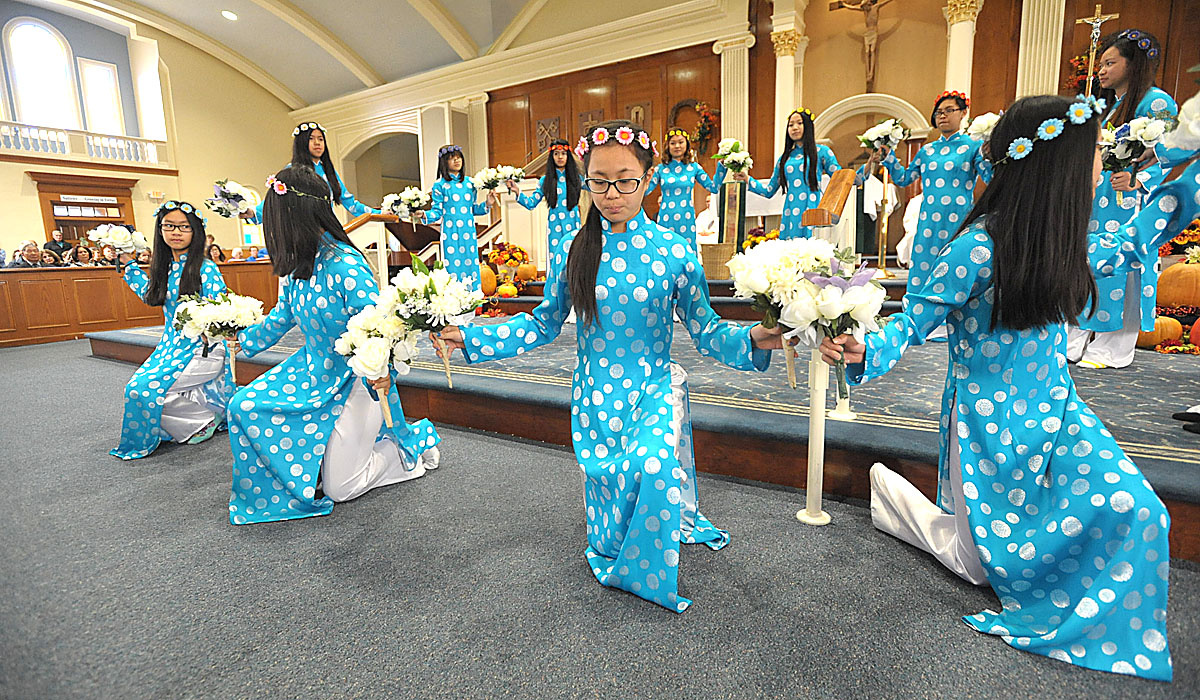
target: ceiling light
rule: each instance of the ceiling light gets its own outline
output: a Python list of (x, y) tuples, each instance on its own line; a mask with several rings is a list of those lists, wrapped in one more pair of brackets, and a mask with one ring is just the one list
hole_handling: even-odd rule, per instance
[(222, 10), (221, 15), (226, 19), (230, 21), (238, 21), (238, 15), (231, 11), (227, 10)]

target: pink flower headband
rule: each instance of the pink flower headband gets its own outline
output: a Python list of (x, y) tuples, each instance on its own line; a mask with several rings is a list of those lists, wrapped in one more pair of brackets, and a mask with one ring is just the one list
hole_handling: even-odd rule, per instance
[(296, 189), (289, 188), (285, 183), (277, 179), (276, 175), (270, 175), (266, 181), (266, 186), (269, 191), (273, 191), (277, 196), (283, 196), (289, 193), (301, 196), (310, 197), (324, 201), (328, 201), (328, 197), (323, 197), (303, 192)]
[(656, 141), (652, 141), (644, 130), (636, 132), (629, 126), (622, 126), (616, 130), (612, 136), (605, 127), (599, 127), (592, 131), (589, 136), (582, 136), (573, 152), (582, 159), (590, 149), (590, 145), (600, 146), (615, 138), (620, 145), (630, 145), (635, 142), (642, 148), (651, 151), (656, 158), (659, 154)]

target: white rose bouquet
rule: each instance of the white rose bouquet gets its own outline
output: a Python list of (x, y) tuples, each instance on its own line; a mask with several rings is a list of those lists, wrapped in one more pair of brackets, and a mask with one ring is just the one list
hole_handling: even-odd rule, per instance
[(122, 225), (110, 224), (101, 224), (87, 233), (88, 239), (100, 246), (107, 245), (122, 253), (134, 254), (139, 251), (149, 249), (150, 245), (145, 236), (139, 232), (131, 231)]
[[(384, 293), (377, 296), (377, 303), (367, 307), (353, 316), (348, 322), (346, 331), (335, 341), (334, 350), (345, 357), (354, 375), (371, 380), (389, 378), (392, 368), (399, 374), (408, 374), (412, 362), (418, 355), (417, 342), (420, 336), (419, 332), (406, 326), (383, 297), (389, 296)], [(391, 429), (394, 425), (387, 396), (389, 389), (379, 398), (385, 424)], [(385, 292), (390, 289), (394, 292), (394, 288), (384, 287)]]
[[(1146, 117), (1138, 117), (1114, 130), (1107, 128), (1101, 130), (1101, 149), (1104, 171), (1115, 172), (1130, 170), (1133, 165), (1148, 149), (1152, 149), (1168, 131), (1168, 123), (1161, 119)], [(1119, 204), (1123, 201), (1123, 192), (1117, 191), (1117, 200)]]
[(215, 181), (214, 188), (214, 197), (206, 200), (204, 205), (211, 211), (224, 218), (238, 218), (240, 214), (252, 210), (254, 206), (255, 195), (252, 190), (234, 181), (227, 179)]
[[(472, 289), (446, 271), (442, 263), (438, 263), (432, 268), (427, 267), (415, 257), (411, 268), (402, 269), (379, 294), (377, 305), (386, 307), (399, 318), (406, 327), (418, 331), (439, 332), (446, 327), (467, 322), (473, 318), (475, 310), (486, 301), (481, 291)], [(449, 388), (453, 388), (448, 355), (443, 344), (438, 340)]]
[(891, 118), (881, 122), (857, 137), (862, 147), (877, 150), (884, 148), (894, 149), (903, 141), (909, 139), (910, 131), (899, 119)]
[[(832, 338), (849, 332), (862, 343), (865, 333), (879, 331), (878, 315), (888, 294), (874, 278), (875, 270), (870, 269), (864, 264), (856, 269), (852, 252), (840, 251), (828, 261), (828, 268), (805, 274), (806, 279), (820, 289), (815, 298), (817, 318), (803, 333), (807, 335), (810, 343), (815, 343), (817, 334)], [(847, 400), (849, 395), (844, 358), (840, 359), (835, 366), (839, 400)]]
[(972, 118), (969, 123), (966, 130), (967, 134), (986, 142), (989, 140), (993, 130), (1001, 117), (1001, 115), (992, 112), (988, 112)]
[[(263, 303), (255, 298), (226, 292), (214, 298), (192, 295), (181, 298), (174, 317), (174, 327), (190, 339), (199, 339), (203, 337), (236, 341), (238, 332), (263, 321)], [(227, 357), (236, 382), (235, 352), (231, 352)], [(205, 355), (209, 351), (206, 344)]]
[(498, 190), (501, 185), (509, 181), (525, 178), (525, 173), (523, 169), (511, 166), (503, 166), (484, 168), (470, 178), (476, 189), (492, 192)]
[(728, 138), (721, 140), (718, 145), (718, 151), (712, 158), (720, 161), (730, 172), (739, 173), (747, 171), (753, 167), (753, 161), (749, 153), (738, 139)]

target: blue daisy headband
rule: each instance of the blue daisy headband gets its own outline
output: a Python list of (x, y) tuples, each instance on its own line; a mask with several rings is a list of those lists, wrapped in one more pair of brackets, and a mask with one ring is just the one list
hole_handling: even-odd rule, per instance
[(180, 210), (187, 214), (191, 214), (199, 218), (204, 225), (207, 226), (207, 219), (198, 209), (189, 203), (180, 201), (170, 200), (160, 205), (154, 212), (154, 216), (157, 218), (161, 215), (173, 210)]
[(325, 128), (315, 121), (301, 124), (294, 129), (293, 136), (295, 136), (303, 132), (314, 130), (318, 130), (325, 134)]
[(438, 156), (440, 158), (447, 154), (456, 152), (460, 154), (462, 153), (462, 148), (457, 145), (448, 145), (439, 149)]
[(1159, 56), (1159, 52), (1158, 48), (1154, 47), (1152, 41), (1149, 36), (1139, 30), (1129, 29), (1121, 32), (1117, 37), (1126, 39), (1136, 44), (1138, 48), (1145, 52), (1150, 59), (1155, 59)]
[(996, 165), (1026, 158), (1033, 150), (1035, 141), (1050, 141), (1061, 135), (1067, 124), (1080, 125), (1085, 123), (1094, 116), (1100, 116), (1104, 112), (1106, 105), (1104, 100), (1090, 96), (1078, 95), (1075, 102), (1071, 104), (1063, 118), (1048, 118), (1039, 125), (1034, 138), (1018, 137), (1009, 144), (1004, 158), (996, 161)]

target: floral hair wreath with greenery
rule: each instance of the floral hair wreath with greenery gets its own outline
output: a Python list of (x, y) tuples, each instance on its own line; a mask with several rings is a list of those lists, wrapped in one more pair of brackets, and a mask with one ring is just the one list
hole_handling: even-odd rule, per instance
[(154, 215), (157, 219), (161, 215), (167, 213), (172, 210), (179, 210), (195, 216), (200, 219), (205, 226), (207, 226), (207, 218), (203, 216), (199, 210), (189, 203), (175, 200), (168, 200), (162, 204), (155, 210)]
[(1159, 50), (1153, 46), (1151, 39), (1144, 33), (1138, 30), (1133, 29), (1129, 29), (1121, 32), (1118, 37), (1123, 38), (1135, 43), (1138, 48), (1145, 52), (1150, 59), (1156, 59), (1159, 55)]
[(1105, 101), (1091, 96), (1078, 95), (1075, 102), (1071, 104), (1063, 118), (1049, 118), (1040, 123), (1034, 138), (1018, 137), (1009, 144), (1005, 156), (996, 162), (996, 166), (1009, 161), (1018, 161), (1028, 156), (1033, 150), (1035, 141), (1049, 141), (1058, 137), (1068, 123), (1076, 125), (1084, 124), (1093, 117), (1103, 114), (1106, 106)]
[(315, 121), (301, 124), (294, 129), (293, 136), (299, 135), (302, 131), (318, 130), (325, 134), (325, 128)]
[(599, 127), (593, 130), (589, 135), (581, 137), (574, 151), (577, 156), (582, 159), (592, 146), (600, 146), (614, 139), (621, 145), (631, 145), (636, 142), (642, 149), (651, 151), (655, 157), (659, 156), (657, 142), (651, 140), (645, 131), (635, 132), (630, 126), (622, 126), (612, 134), (604, 127)]
[(270, 175), (266, 181), (266, 186), (269, 191), (273, 191), (277, 196), (283, 196), (289, 193), (301, 196), (308, 197), (325, 201), (329, 201), (329, 197), (314, 195), (289, 187), (283, 182), (277, 179), (276, 175)]

